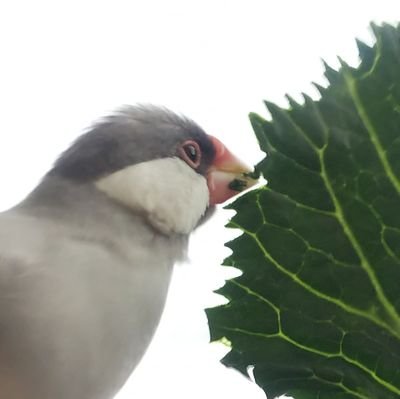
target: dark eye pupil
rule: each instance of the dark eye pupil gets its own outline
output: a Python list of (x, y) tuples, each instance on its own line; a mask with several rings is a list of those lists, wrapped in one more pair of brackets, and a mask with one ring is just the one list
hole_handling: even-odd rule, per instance
[(186, 153), (191, 161), (195, 162), (197, 159), (197, 152), (196, 148), (192, 145), (188, 145), (185, 147)]

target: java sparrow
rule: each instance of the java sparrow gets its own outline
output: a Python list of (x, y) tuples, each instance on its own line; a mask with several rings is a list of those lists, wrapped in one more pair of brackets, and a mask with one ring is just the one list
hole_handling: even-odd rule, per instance
[(248, 175), (249, 169), (241, 162), (217, 139), (207, 134), (193, 121), (163, 108), (152, 106), (126, 106), (94, 125), (68, 148), (27, 198), (11, 209), (0, 214), (0, 399), (111, 399), (119, 390), (140, 360), (153, 336), (162, 312), (174, 263), (184, 258), (190, 233), (205, 220), (215, 206), (255, 183)]

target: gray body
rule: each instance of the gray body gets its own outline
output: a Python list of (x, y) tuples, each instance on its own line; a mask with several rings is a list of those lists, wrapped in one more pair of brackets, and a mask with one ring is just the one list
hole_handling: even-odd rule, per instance
[(166, 236), (154, 230), (141, 215), (133, 212), (109, 198), (92, 184), (80, 184), (55, 176), (47, 176), (34, 192), (18, 206), (0, 215), (0, 397), (10, 399), (108, 399), (114, 396), (141, 358), (157, 326), (165, 301), (173, 264), (185, 256), (188, 236), (176, 234)]
[(112, 399), (141, 359), (155, 331), (164, 306), (173, 265), (185, 257), (189, 234), (211, 214), (216, 202), (212, 202), (209, 187), (219, 187), (224, 193), (238, 174), (227, 173), (227, 178), (214, 183), (213, 173), (223, 166), (223, 159), (231, 167), (237, 160), (227, 157), (226, 148), (188, 119), (154, 106), (124, 107), (115, 114), (102, 120), (82, 135), (61, 155), (36, 189), (19, 205), (0, 215), (0, 399)]

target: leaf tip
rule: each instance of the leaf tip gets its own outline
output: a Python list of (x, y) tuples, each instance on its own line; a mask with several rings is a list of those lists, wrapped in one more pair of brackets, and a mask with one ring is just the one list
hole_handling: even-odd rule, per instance
[(322, 60), (323, 65), (325, 69), (325, 70), (324, 74), (327, 79), (329, 82), (329, 83), (333, 84), (338, 81), (339, 77), (339, 72), (332, 67), (323, 59)]
[(285, 97), (287, 100), (289, 104), (292, 109), (295, 109), (300, 107), (300, 105), (296, 100), (295, 101), (293, 97), (288, 94), (286, 94)]
[(364, 52), (368, 52), (372, 51), (372, 48), (369, 46), (363, 41), (357, 38), (356, 39), (356, 44), (360, 54), (363, 54)]
[(263, 117), (258, 114), (254, 112), (250, 112), (248, 115), (250, 122), (253, 123), (261, 124), (265, 122), (266, 121)]
[(350, 67), (344, 60), (344, 59), (339, 56), (337, 56), (337, 59), (341, 67), (341, 68), (346, 69), (350, 69)]
[(315, 82), (312, 82), (313, 87), (314, 86), (321, 96), (326, 92), (326, 88), (319, 84)]
[(380, 27), (373, 21), (370, 22), (370, 27), (375, 37), (378, 37), (379, 35)]
[(308, 102), (313, 101), (311, 97), (306, 93), (302, 92), (302, 94), (301, 94), (306, 104), (307, 101)]

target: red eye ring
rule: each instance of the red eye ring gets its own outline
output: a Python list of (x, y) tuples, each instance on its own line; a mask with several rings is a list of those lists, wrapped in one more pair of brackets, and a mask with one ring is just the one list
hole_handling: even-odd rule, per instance
[(201, 152), (200, 147), (196, 141), (190, 140), (188, 140), (183, 143), (179, 149), (179, 153), (181, 158), (191, 167), (194, 169), (198, 168), (201, 162)]

